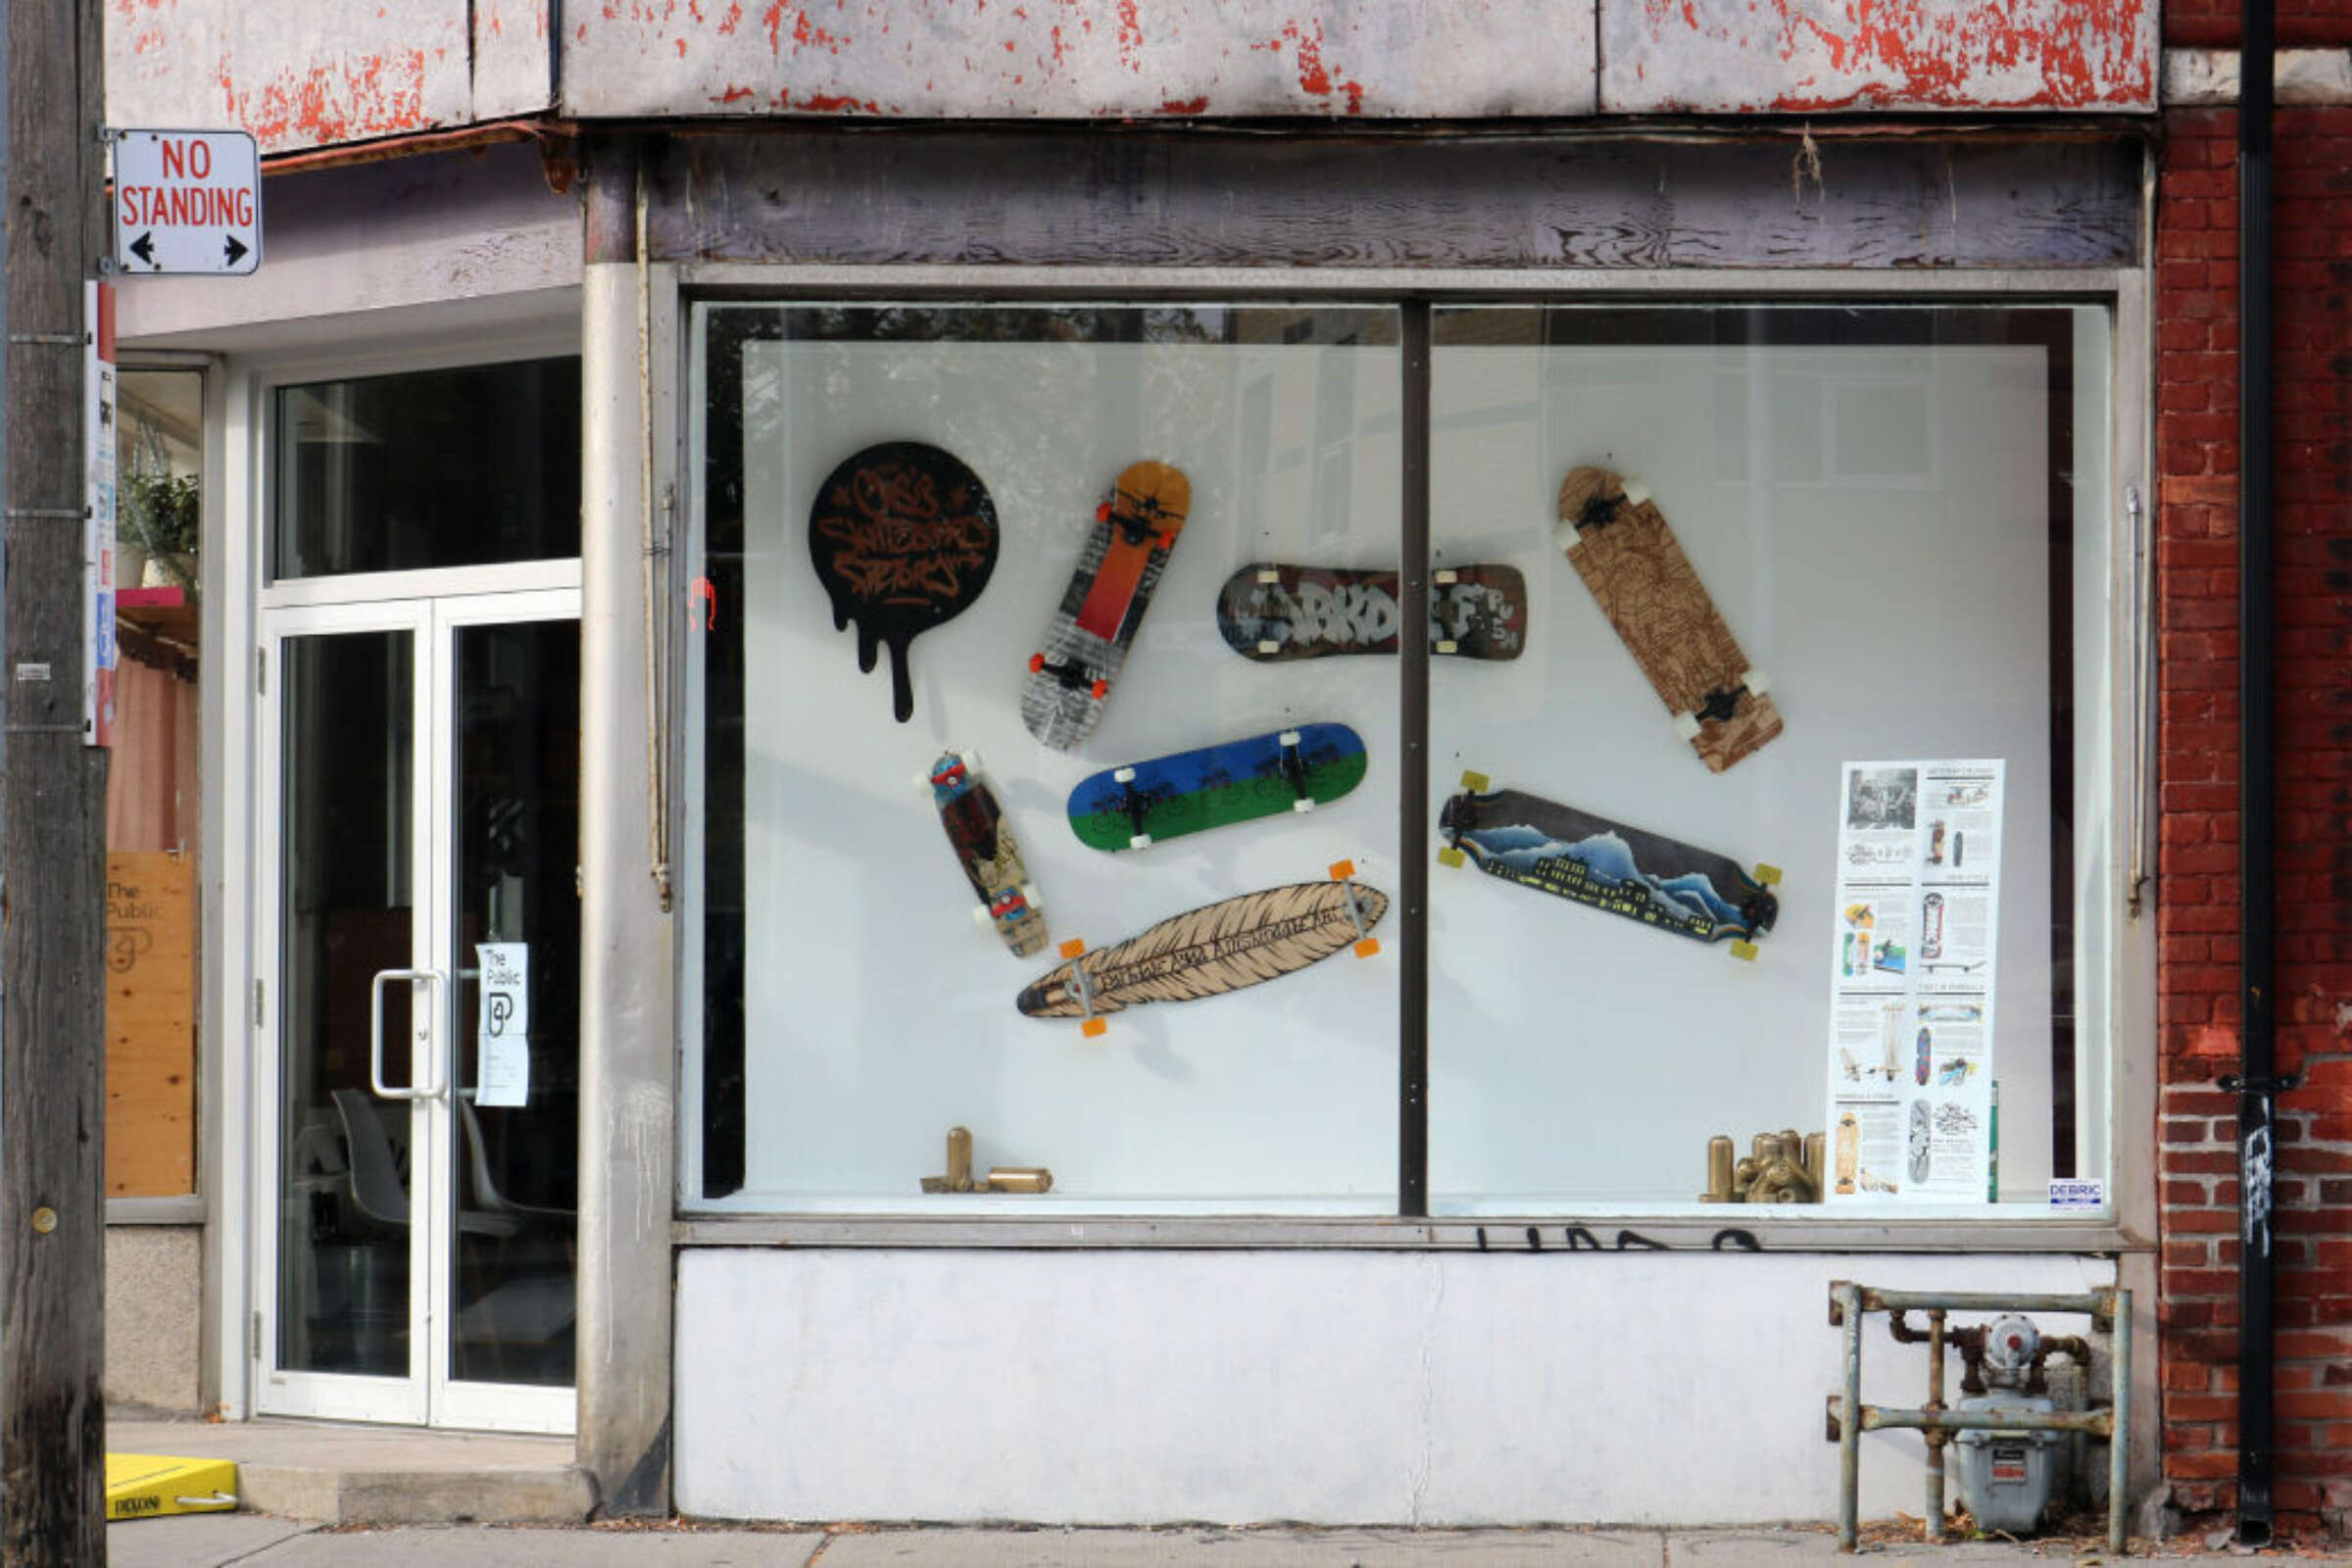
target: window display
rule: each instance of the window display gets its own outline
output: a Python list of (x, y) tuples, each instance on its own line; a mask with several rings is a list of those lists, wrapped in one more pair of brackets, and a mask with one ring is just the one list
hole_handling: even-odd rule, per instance
[[(696, 306), (697, 603), (688, 666), (689, 1205), (773, 1212), (1396, 1213), (1400, 1061), (1408, 1032), (1426, 1034), (1430, 1210), (1439, 1215), (1667, 1212), (1726, 1201), (2046, 1213), (2049, 1182), (2106, 1169), (2109, 1003), (2106, 310), (2096, 307), (1439, 306), (1426, 368), (1407, 366), (1398, 312), (1373, 306)], [(1405, 411), (1422, 403), (1430, 431), (1427, 587), (1405, 556)], [(1899, 829), (1857, 816), (1904, 767), (1949, 791), (1987, 778), (2003, 803), (1917, 807)], [(1426, 907), (1392, 906), (1407, 836), (1435, 855)], [(1427, 1014), (1400, 1015), (1398, 952), (1427, 955)], [(1399, 665), (1405, 604), (1426, 596), (1427, 668)], [(1888, 893), (1879, 841), (1900, 839), (1919, 899)], [(1427, 749), (1429, 799), (1399, 798), (1400, 758)], [(887, 715), (862, 677), (888, 649), (894, 692)]]

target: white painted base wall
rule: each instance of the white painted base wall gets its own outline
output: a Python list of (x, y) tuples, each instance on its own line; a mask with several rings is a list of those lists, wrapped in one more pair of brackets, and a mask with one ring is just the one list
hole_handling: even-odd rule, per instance
[[(1682, 1525), (1835, 1519), (1838, 1453), (1824, 1439), (1824, 1399), (1838, 1386), (1839, 1335), (1827, 1324), (1828, 1284), (1841, 1277), (1884, 1288), (2081, 1292), (2116, 1282), (2106, 1259), (2019, 1255), (1949, 1257), (1675, 1252), (984, 1252), (694, 1249), (680, 1254), (676, 1319), (675, 1496), (682, 1513), (704, 1517), (1131, 1524), (1163, 1522), (1474, 1525), (1554, 1522)], [(1921, 1510), (1922, 1444), (1916, 1433), (1872, 1433), (1862, 1443), (1863, 1516)], [(1877, 1317), (1865, 1342), (1866, 1401), (1914, 1406), (1925, 1396), (1925, 1351), (1894, 1345)]]

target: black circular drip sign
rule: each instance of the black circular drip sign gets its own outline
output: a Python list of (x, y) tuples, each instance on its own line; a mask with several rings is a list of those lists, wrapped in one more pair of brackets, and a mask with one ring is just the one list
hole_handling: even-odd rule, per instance
[(912, 637), (956, 615), (980, 595), (994, 567), (1001, 534), (992, 501), (976, 473), (942, 448), (914, 442), (890, 442), (863, 449), (840, 464), (820, 486), (810, 516), (809, 541), (815, 569), (829, 596), (837, 630), (857, 619), (859, 668), (871, 673), (880, 644), (891, 649), (894, 710), (898, 721), (908, 721), (914, 709), (907, 649)]

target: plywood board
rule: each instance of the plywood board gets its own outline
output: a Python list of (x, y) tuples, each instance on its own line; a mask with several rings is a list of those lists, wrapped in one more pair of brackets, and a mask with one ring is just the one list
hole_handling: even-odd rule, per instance
[(193, 860), (168, 852), (109, 854), (107, 883), (105, 1033), (107, 1059), (106, 1191), (110, 1197), (185, 1195), (194, 1191), (195, 1093), (195, 881)]

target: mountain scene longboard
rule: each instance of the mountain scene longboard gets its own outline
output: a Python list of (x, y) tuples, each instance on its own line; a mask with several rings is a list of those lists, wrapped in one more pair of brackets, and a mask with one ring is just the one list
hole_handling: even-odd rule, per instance
[(1353, 729), (1339, 723), (1316, 723), (1107, 769), (1082, 780), (1068, 797), (1067, 809), (1072, 829), (1081, 842), (1104, 852), (1145, 848), (1154, 843), (1223, 825), (1308, 810), (1347, 795), (1362, 781), (1369, 763), (1363, 741)]
[(1700, 581), (1646, 486), (1599, 466), (1580, 466), (1567, 473), (1558, 495), (1558, 543), (1671, 713), (1676, 727), (1711, 770), (1721, 772), (1781, 734), (1782, 720), (1768, 695), (1764, 672), (1752, 666)]
[(1058, 750), (1074, 749), (1095, 727), (1190, 510), (1191, 485), (1183, 471), (1163, 462), (1141, 462), (1128, 467), (1117, 476), (1110, 498), (1100, 506), (1077, 565), (1041, 650), (1032, 656), (1020, 702), (1024, 724), (1042, 743)]
[(1490, 792), (1484, 774), (1465, 773), (1462, 791), (1444, 804), (1439, 826), (1446, 846), (1439, 855), (1446, 864), (1458, 867), (1467, 859), (1492, 875), (1707, 944), (1731, 938), (1735, 956), (1753, 958), (1755, 939), (1770, 931), (1778, 916), (1778, 868), (1759, 865), (1752, 874), (1729, 857), (1518, 791)]
[(1049, 941), (1047, 924), (1015, 840), (993, 792), (979, 776), (979, 759), (970, 752), (947, 752), (935, 760), (920, 781), (931, 791), (949, 840), (978, 901), (975, 920), (996, 930), (1015, 956), (1029, 956), (1043, 950)]
[(1353, 862), (1342, 861), (1331, 866), (1332, 881), (1279, 887), (1225, 900), (1159, 922), (1126, 941), (1089, 952), (1075, 939), (1059, 948), (1065, 961), (1020, 992), (1015, 1004), (1025, 1016), (1083, 1018), (1082, 1032), (1091, 1038), (1104, 1031), (1104, 1015), (1137, 1005), (1216, 996), (1295, 972), (1346, 949), (1364, 958), (1378, 952), (1379, 942), (1369, 934), (1389, 906), (1387, 895), (1352, 880)]
[[(1216, 615), (1219, 631), (1235, 651), (1259, 662), (1283, 662), (1342, 655), (1396, 655), (1400, 643), (1399, 572), (1390, 570), (1321, 567), (1258, 563), (1245, 566), (1229, 577), (1220, 592)], [(1518, 659), (1526, 643), (1527, 601), (1524, 577), (1515, 566), (1478, 564), (1434, 570), (1429, 591), (1429, 646), (1434, 654), (1491, 661)]]

